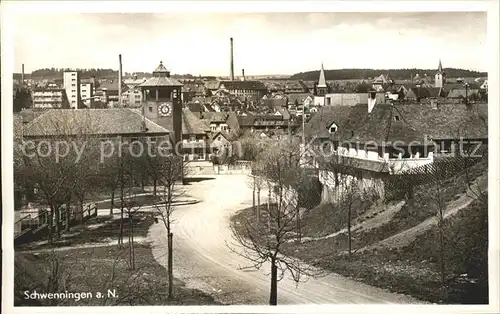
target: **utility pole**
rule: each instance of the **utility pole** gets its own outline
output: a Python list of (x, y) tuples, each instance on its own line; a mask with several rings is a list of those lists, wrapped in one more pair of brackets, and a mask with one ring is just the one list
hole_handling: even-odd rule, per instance
[(468, 105), (468, 88), (469, 84), (467, 83), (465, 83), (465, 93), (466, 91), (465, 96), (465, 103), (467, 107)]

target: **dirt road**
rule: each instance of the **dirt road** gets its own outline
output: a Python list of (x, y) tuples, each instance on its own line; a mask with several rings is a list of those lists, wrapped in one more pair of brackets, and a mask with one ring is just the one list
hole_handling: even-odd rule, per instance
[[(231, 240), (231, 232), (229, 228), (229, 218), (239, 210), (252, 205), (252, 195), (247, 176), (229, 175), (219, 176), (215, 179), (198, 182), (185, 187), (189, 195), (202, 201), (196, 204), (178, 207), (174, 215), (176, 221), (173, 227), (174, 237), (174, 276), (186, 282), (188, 286), (202, 290), (212, 295), (218, 300), (226, 304), (246, 304), (250, 305), (267, 304), (269, 296), (270, 266), (265, 264), (262, 270), (250, 269), (244, 270), (240, 269), (250, 265), (247, 260), (230, 251), (226, 243)], [(364, 304), (369, 303), (420, 303), (406, 296), (393, 294), (334, 274), (319, 278), (311, 278), (297, 286), (290, 278), (285, 277), (278, 285), (278, 304), (302, 304), (313, 303), (317, 304), (350, 303)], [(153, 255), (162, 265), (167, 266), (166, 251), (166, 237), (164, 225), (154, 224), (150, 230), (149, 236), (153, 243)]]

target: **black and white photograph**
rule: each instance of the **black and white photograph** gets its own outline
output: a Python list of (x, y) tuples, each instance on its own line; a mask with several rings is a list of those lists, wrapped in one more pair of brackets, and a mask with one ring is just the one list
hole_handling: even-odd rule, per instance
[(301, 312), (334, 311), (337, 304), (352, 312), (359, 305), (403, 306), (398, 311), (411, 311), (410, 305), (432, 312), (454, 305), (456, 311), (498, 312), (498, 182), (499, 138), (498, 47), (498, 1), (443, 1), (436, 7), (422, 0), (420, 11), (408, 1), (354, 1), (343, 11), (340, 2), (312, 1), (310, 6), (291, 1), (254, 2), (240, 8), (237, 1), (217, 1), (218, 10), (201, 1), (161, 2), (110, 1), (93, 3), (2, 1), (2, 304), (7, 313), (34, 309), (69, 312), (68, 307), (93, 306), (90, 310), (118, 306), (152, 306), (163, 311), (200, 312)]

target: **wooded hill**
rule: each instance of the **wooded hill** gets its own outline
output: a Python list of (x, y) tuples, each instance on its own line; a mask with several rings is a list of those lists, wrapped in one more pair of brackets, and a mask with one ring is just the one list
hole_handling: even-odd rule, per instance
[[(403, 79), (409, 79), (413, 77), (417, 74), (422, 77), (426, 75), (430, 76), (434, 76), (436, 72), (436, 69), (418, 69), (415, 68), (411, 69), (345, 69), (325, 70), (325, 75), (327, 80), (365, 79), (378, 77), (382, 74), (389, 75), (390, 78), (402, 80)], [(482, 72), (453, 68), (445, 68), (444, 71), (447, 77), (451, 77), (455, 78), (460, 77), (486, 77), (488, 72)], [(310, 71), (297, 73), (291, 76), (291, 79), (295, 80), (314, 81), (318, 79), (320, 71)]]

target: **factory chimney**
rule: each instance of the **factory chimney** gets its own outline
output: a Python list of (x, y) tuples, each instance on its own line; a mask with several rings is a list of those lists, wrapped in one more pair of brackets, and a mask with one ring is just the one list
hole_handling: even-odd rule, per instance
[(233, 46), (233, 39), (231, 36), (230, 41), (230, 80), (233, 81), (234, 81), (234, 63)]
[(242, 76), (241, 80), (244, 81), (245, 81), (245, 71), (246, 70), (242, 69)]
[(119, 62), (118, 81), (118, 102), (120, 107), (122, 107), (122, 57), (120, 53), (119, 55)]
[(24, 64), (22, 64), (22, 68), (21, 79), (21, 84), (24, 85), (24, 81), (25, 83), (24, 78)]

